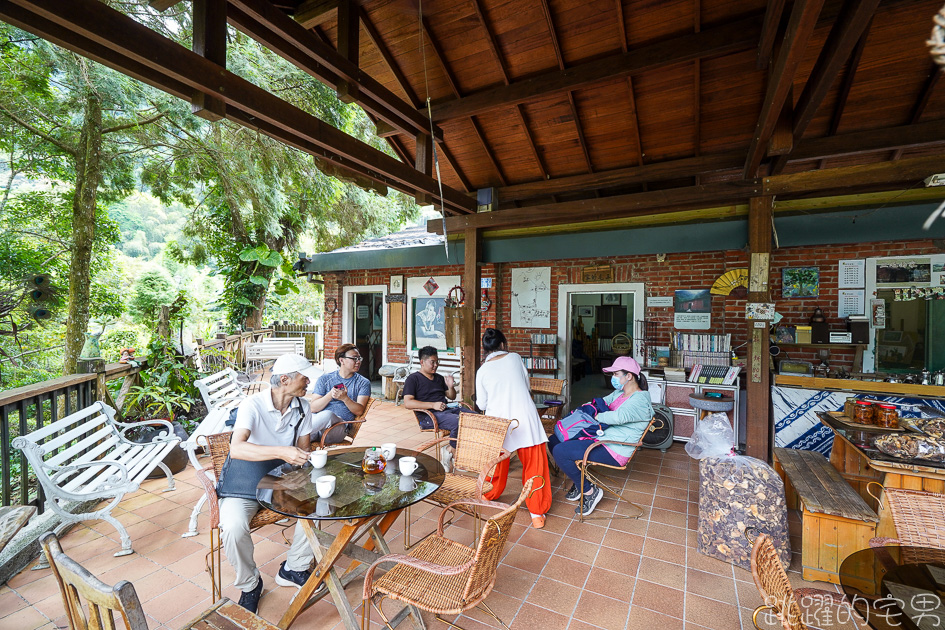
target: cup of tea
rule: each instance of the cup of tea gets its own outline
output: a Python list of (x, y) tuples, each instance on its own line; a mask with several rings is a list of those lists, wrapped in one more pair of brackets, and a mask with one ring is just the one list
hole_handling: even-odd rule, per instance
[(335, 476), (329, 475), (325, 475), (317, 478), (315, 482), (318, 496), (322, 498), (328, 498), (334, 493), (336, 481)]
[(387, 461), (389, 461), (396, 456), (396, 443), (385, 443), (381, 445), (381, 451)]
[(402, 476), (399, 480), (399, 487), (400, 491), (405, 492), (411, 492), (417, 488), (417, 482), (412, 477), (408, 476)]
[(326, 466), (327, 462), (328, 453), (326, 449), (318, 449), (311, 452), (310, 456), (310, 460), (314, 468), (318, 469), (322, 469)]
[(418, 466), (417, 462), (415, 457), (402, 457), (399, 461), (399, 469), (401, 474), (408, 476), (413, 474), (417, 470)]

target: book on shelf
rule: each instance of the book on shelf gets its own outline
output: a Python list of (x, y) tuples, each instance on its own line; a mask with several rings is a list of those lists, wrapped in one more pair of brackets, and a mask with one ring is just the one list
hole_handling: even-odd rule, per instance
[(680, 351), (709, 352), (726, 352), (731, 350), (731, 334), (689, 333), (675, 333), (671, 336), (673, 348)]
[(689, 382), (706, 384), (721, 385), (733, 385), (740, 372), (740, 366), (731, 366), (709, 365), (698, 364), (693, 366), (689, 376)]
[(546, 370), (557, 370), (557, 358), (553, 357), (523, 357), (524, 362), (527, 369)]
[(548, 334), (532, 333), (531, 336), (531, 342), (534, 344), (546, 345), (557, 344), (557, 334)]

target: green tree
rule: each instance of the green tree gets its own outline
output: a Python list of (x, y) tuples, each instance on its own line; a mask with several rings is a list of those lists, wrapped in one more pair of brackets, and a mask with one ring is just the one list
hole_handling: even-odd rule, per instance
[(156, 323), (162, 306), (168, 306), (173, 302), (175, 295), (168, 274), (160, 269), (152, 269), (139, 276), (134, 285), (134, 294), (130, 301), (128, 310), (135, 322), (144, 324), (149, 327), (153, 327)]

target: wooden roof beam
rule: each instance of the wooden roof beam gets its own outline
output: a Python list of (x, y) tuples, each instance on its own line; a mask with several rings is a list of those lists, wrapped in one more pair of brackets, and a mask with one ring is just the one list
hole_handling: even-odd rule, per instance
[[(193, 0), (193, 25), (192, 48), (195, 53), (222, 67), (226, 68), (226, 37), (227, 31), (226, 0)], [(225, 116), (225, 104), (220, 100), (209, 96), (201, 92), (196, 92), (191, 102), (193, 113), (211, 121), (219, 120)]]
[[(840, 72), (870, 24), (880, 0), (847, 0), (831, 31), (797, 102), (794, 112), (793, 143), (796, 147)], [(787, 163), (787, 153), (774, 160), (769, 174), (779, 174)]]
[[(714, 204), (738, 203), (760, 195), (777, 195), (786, 197), (816, 193), (831, 194), (868, 187), (872, 189), (895, 189), (902, 186), (910, 186), (941, 169), (943, 154), (927, 157), (898, 161), (781, 175), (730, 182), (723, 182), (593, 199), (574, 201), (450, 217), (445, 220), (447, 232), (454, 233), (470, 228), (491, 229), (588, 222), (608, 219), (659, 214), (689, 208), (708, 207)], [(443, 225), (441, 219), (427, 222), (428, 232), (442, 233)]]
[(418, 108), (420, 101), (416, 94), (410, 85), (396, 60), (391, 54), (381, 37), (366, 11), (362, 7), (360, 11), (360, 16), (361, 22), (370, 40), (393, 75), (397, 83), (405, 95), (407, 101)]
[(304, 0), (295, 8), (294, 15), (294, 19), (306, 29), (310, 29), (329, 21), (337, 14), (336, 10), (343, 0)]
[[(312, 147), (307, 150), (320, 158), (358, 171), (366, 176), (413, 195), (417, 191), (429, 192), (439, 199), (438, 187), (435, 180), (335, 128), (155, 32), (97, 0), (75, 0), (65, 3), (54, 0), (14, 0), (15, 4), (65, 29), (112, 51), (119, 70), (124, 71), (123, 58), (130, 60), (134, 66), (143, 65), (162, 76), (224, 101), (227, 106), (227, 118), (234, 118), (240, 112), (258, 122), (258, 126), (269, 125)], [(454, 213), (473, 209), (476, 203), (458, 191), (447, 188), (444, 192), (446, 202)], [(43, 37), (43, 32), (31, 31)]]
[(750, 145), (744, 169), (744, 176), (747, 180), (757, 174), (769, 140), (788, 96), (796, 69), (801, 60), (825, 0), (795, 0), (783, 42), (774, 65), (769, 71), (768, 83), (762, 107)]
[[(933, 61), (931, 65), (928, 78), (913, 107), (910, 117), (909, 122), (913, 124), (917, 123), (920, 119), (928, 103), (935, 88), (941, 77), (942, 71)], [(891, 160), (900, 160), (903, 150), (898, 148), (894, 153)]]
[[(429, 133), (429, 125), (426, 116), (398, 97), (352, 62), (323, 42), (315, 35), (276, 8), (267, 0), (228, 0), (230, 8), (228, 17), (232, 24), (303, 70), (334, 87), (340, 81), (346, 81), (367, 98), (358, 98), (371, 112), (386, 122), (409, 133)], [(435, 128), (434, 133), (438, 138), (442, 138), (442, 131)]]
[(508, 85), (510, 81), (502, 55), (498, 47), (491, 28), (483, 11), (479, 0), (472, 0), (472, 5), (485, 32), (486, 40), (490, 51), (502, 76), (504, 84)]
[(760, 29), (761, 16), (753, 16), (708, 29), (696, 34), (690, 34), (641, 47), (631, 51), (549, 72), (523, 80), (513, 81), (510, 85), (487, 89), (467, 96), (433, 105), (433, 117), (435, 122), (474, 115), (552, 94), (558, 94), (623, 77), (702, 58), (720, 56), (755, 46)]
[(175, 5), (183, 0), (150, 0), (149, 5), (152, 8), (160, 12), (162, 12)]
[(836, 104), (831, 118), (828, 130), (828, 135), (832, 136), (837, 134), (842, 117), (855, 77), (868, 37), (870, 29), (870, 25), (868, 25), (861, 36), (854, 49), (848, 62), (839, 87)]
[(500, 166), (494, 156), (493, 152), (489, 146), (478, 122), (474, 117), (470, 117), (470, 121), (473, 127), (475, 134), (495, 171), (503, 187), (507, 185), (507, 181)]
[(766, 68), (769, 64), (777, 34), (779, 29), (785, 3), (785, 0), (768, 0), (763, 23), (761, 30), (761, 35), (758, 41), (758, 50), (756, 64), (756, 68), (760, 70)]

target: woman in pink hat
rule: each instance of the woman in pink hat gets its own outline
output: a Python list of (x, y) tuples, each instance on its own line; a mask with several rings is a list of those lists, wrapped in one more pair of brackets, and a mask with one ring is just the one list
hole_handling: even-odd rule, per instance
[[(602, 370), (612, 374), (611, 384), (616, 390), (602, 399), (608, 410), (596, 414), (596, 421), (608, 427), (598, 436), (600, 440), (609, 440), (632, 443), (639, 442), (654, 413), (646, 380), (637, 361), (630, 357), (623, 356), (617, 358), (611, 367)], [(564, 498), (568, 501), (575, 502), (582, 499), (574, 513), (586, 516), (593, 512), (603, 496), (603, 491), (585, 479), (583, 488), (579, 491), (578, 486), (581, 482), (581, 473), (575, 461), (582, 460), (589, 444), (587, 440), (574, 439), (563, 441), (553, 434), (549, 439), (548, 445), (558, 466), (574, 482)], [(633, 454), (634, 447), (614, 444), (606, 444), (592, 450), (588, 459), (605, 464), (624, 466)]]

